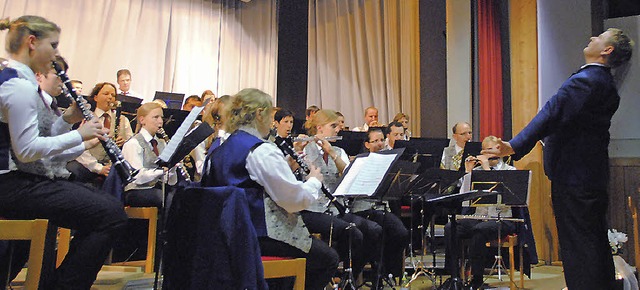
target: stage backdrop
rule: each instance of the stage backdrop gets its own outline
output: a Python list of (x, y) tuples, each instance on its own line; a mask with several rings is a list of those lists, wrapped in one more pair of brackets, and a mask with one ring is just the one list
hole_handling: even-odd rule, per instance
[[(261, 89), (273, 96), (276, 90), (277, 44), (275, 8), (277, 0), (265, 0), (246, 2), (235, 0), (206, 1), (202, 0), (74, 0), (58, 1), (36, 0), (26, 1), (0, 0), (0, 17), (16, 18), (26, 14), (42, 16), (58, 24), (62, 29), (59, 50), (70, 64), (69, 77), (83, 81), (86, 93), (98, 82), (116, 82), (116, 70), (127, 67), (132, 73), (132, 89), (142, 94), (147, 101), (152, 99), (156, 90), (200, 95), (207, 88), (218, 95), (236, 93), (240, 88), (253, 87)], [(0, 34), (0, 46), (4, 47), (6, 31)]]

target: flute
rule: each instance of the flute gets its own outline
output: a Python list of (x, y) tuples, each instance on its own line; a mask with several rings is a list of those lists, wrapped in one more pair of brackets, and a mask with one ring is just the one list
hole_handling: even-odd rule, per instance
[[(317, 138), (314, 136), (311, 136), (307, 137), (297, 137), (293, 138), (293, 142), (306, 142), (313, 141)], [(340, 140), (344, 139), (343, 138), (342, 136), (329, 136), (331, 137), (327, 137), (321, 138), (321, 140), (325, 140), (330, 142)]]

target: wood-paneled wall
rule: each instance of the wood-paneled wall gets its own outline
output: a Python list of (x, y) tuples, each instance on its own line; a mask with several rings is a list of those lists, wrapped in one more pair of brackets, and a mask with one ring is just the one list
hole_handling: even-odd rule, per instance
[[(536, 0), (518, 0), (510, 2), (510, 15), (511, 75), (512, 105), (512, 127), (514, 136), (526, 126), (538, 111), (538, 68)], [(539, 258), (549, 264), (554, 261), (558, 260), (558, 244), (556, 227), (551, 204), (550, 183), (544, 174), (542, 162), (542, 147), (538, 144), (529, 154), (515, 164), (517, 168), (531, 170), (533, 173), (529, 207), (536, 244)]]
[(631, 210), (628, 205), (628, 197), (632, 198), (634, 207), (639, 210), (640, 198), (640, 164), (640, 158), (612, 158), (610, 161), (610, 181), (608, 191), (609, 196), (608, 219), (610, 228), (614, 228), (621, 232), (626, 233), (629, 239), (627, 243), (623, 246), (623, 253), (620, 255), (630, 264), (638, 267), (638, 259), (635, 255), (640, 255), (634, 248), (640, 241), (634, 239), (633, 232), (633, 222), (631, 214)]

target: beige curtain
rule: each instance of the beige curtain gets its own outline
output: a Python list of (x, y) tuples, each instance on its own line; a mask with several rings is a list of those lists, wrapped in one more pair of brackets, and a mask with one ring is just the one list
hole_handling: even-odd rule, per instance
[[(43, 16), (61, 26), (60, 52), (70, 64), (69, 77), (83, 81), (87, 92), (98, 82), (116, 82), (116, 70), (127, 67), (132, 73), (132, 89), (142, 94), (147, 101), (153, 98), (155, 91), (166, 91), (199, 95), (208, 88), (218, 95), (232, 94), (245, 87), (257, 87), (274, 96), (276, 89), (277, 37), (275, 12), (276, 0), (253, 1), (246, 3), (236, 0), (207, 1), (203, 0), (35, 0), (28, 1), (0, 0), (0, 16), (14, 18), (27, 14)], [(4, 46), (5, 33), (0, 33), (0, 45)]]
[(310, 0), (309, 11), (309, 57), (308, 104), (341, 111), (346, 116), (346, 125), (352, 128), (363, 124), (364, 108), (375, 105), (379, 110), (379, 120), (387, 124), (397, 112), (403, 112), (411, 116), (411, 130), (415, 133), (420, 132), (419, 123), (419, 55), (418, 0)]

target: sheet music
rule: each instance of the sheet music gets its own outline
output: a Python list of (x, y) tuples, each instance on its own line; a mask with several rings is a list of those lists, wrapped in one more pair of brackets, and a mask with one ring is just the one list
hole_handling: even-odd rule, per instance
[(210, 99), (207, 99), (202, 106), (198, 106), (194, 107), (175, 133), (158, 158), (164, 162), (168, 162), (171, 157), (177, 149), (178, 145), (180, 144), (192, 125), (205, 107)]
[(374, 194), (378, 186), (381, 182), (389, 168), (398, 154), (382, 154), (372, 153), (365, 157), (356, 158), (354, 162), (335, 191), (334, 196), (342, 196), (346, 195), (353, 196), (370, 196)]

